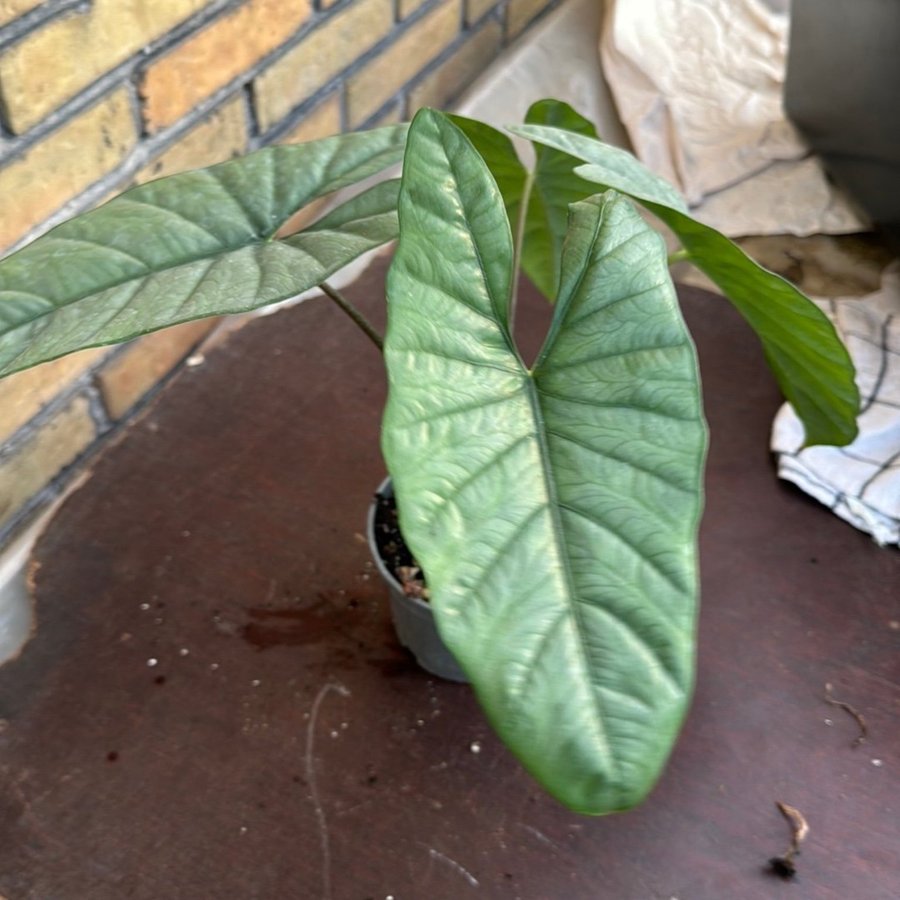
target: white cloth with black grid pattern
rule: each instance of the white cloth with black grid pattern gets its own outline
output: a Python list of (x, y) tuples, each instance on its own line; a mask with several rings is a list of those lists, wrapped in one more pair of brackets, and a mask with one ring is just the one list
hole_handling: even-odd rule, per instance
[(803, 428), (792, 408), (785, 403), (774, 420), (771, 447), (778, 455), (778, 474), (828, 506), (839, 516), (872, 536), (879, 545), (900, 544), (900, 263), (895, 262), (885, 270), (880, 290), (863, 298), (841, 298), (820, 302), (844, 340), (855, 364), (862, 403), (858, 438), (848, 447), (812, 447), (802, 450)]

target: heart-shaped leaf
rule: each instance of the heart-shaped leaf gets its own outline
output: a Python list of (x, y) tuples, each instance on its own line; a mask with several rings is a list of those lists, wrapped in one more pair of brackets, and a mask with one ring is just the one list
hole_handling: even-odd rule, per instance
[(688, 252), (690, 261), (706, 273), (722, 290), (760, 338), (768, 362), (786, 398), (791, 402), (806, 428), (806, 444), (848, 444), (856, 437), (859, 400), (854, 367), (847, 351), (827, 317), (803, 293), (781, 277), (759, 266), (728, 238), (689, 216), (683, 201), (671, 185), (648, 170), (629, 153), (583, 135), (546, 126), (526, 125), (509, 128), (514, 133), (587, 162), (575, 173), (599, 185), (621, 191), (639, 201), (673, 230)]
[(611, 193), (575, 205), (562, 257), (561, 289), (544, 348), (532, 369), (525, 367), (508, 332), (513, 240), (497, 187), (483, 161), (461, 131), (444, 116), (425, 109), (411, 126), (400, 199), (401, 240), (388, 280), (389, 316), (386, 350), (390, 389), (382, 439), (406, 536), (427, 576), (440, 631), (469, 676), (493, 726), (536, 778), (561, 801), (581, 812), (603, 813), (630, 807), (647, 793), (661, 770), (684, 714), (692, 683), (696, 587), (696, 538), (706, 437), (694, 350), (677, 306), (662, 242), (624, 197)]
[(283, 240), (273, 239), (280, 226), (310, 201), (355, 183), (401, 159), (407, 126), (393, 126), (364, 133), (343, 135), (303, 144), (270, 148), (209, 168), (172, 176), (137, 187), (97, 209), (68, 221), (0, 263), (0, 376), (87, 347), (118, 342), (187, 320), (251, 310), (298, 294), (314, 286), (366, 250), (397, 237), (393, 206), (397, 185), (379, 185), (335, 211), (312, 236), (305, 232)]

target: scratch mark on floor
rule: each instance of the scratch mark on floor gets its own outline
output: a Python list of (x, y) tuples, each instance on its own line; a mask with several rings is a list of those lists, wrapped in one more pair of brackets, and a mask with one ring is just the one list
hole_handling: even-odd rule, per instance
[(319, 828), (322, 857), (322, 900), (331, 900), (331, 863), (330, 842), (327, 821), (319, 795), (315, 772), (314, 753), (315, 730), (321, 704), (330, 691), (345, 697), (350, 696), (350, 692), (344, 685), (334, 682), (328, 682), (320, 689), (313, 703), (307, 728), (305, 762), (307, 781)]
[(433, 848), (429, 848), (429, 857), (433, 860), (438, 860), (446, 864), (463, 876), (472, 887), (479, 887), (479, 882), (467, 869), (457, 862), (449, 857)]
[(520, 827), (527, 831), (535, 837), (541, 842), (558, 850), (562, 849), (557, 844), (549, 838), (542, 832), (532, 826), (522, 824)]

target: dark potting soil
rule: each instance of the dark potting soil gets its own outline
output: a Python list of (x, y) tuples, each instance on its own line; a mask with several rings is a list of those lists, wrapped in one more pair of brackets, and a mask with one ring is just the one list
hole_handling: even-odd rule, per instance
[(377, 550), (380, 558), (401, 584), (406, 595), (428, 600), (427, 589), (422, 571), (407, 545), (400, 530), (397, 508), (393, 495), (375, 494), (376, 507), (374, 521), (374, 536)]

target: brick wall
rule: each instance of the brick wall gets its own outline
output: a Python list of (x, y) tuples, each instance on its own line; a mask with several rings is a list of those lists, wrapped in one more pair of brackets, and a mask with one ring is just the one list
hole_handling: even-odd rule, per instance
[[(217, 162), (270, 143), (304, 140), (408, 118), (420, 105), (446, 106), (502, 49), (559, 0), (43, 0), (0, 0), (0, 256), (74, 213), (88, 209), (134, 183)], [(187, 357), (213, 325), (193, 322), (111, 350), (89, 350), (0, 381), (0, 544), (9, 538), (116, 430)]]

